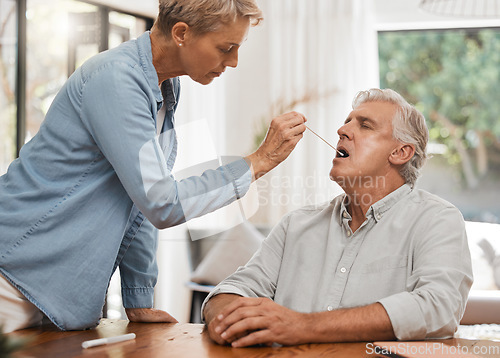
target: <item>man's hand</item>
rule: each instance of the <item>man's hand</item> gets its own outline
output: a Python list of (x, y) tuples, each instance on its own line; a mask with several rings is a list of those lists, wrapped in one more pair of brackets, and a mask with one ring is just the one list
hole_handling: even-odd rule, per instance
[(289, 309), (278, 304), (267, 298), (247, 298), (232, 294), (220, 294), (211, 298), (207, 303), (204, 310), (209, 336), (216, 342), (220, 344), (230, 344), (234, 347), (241, 347), (259, 344), (270, 345), (275, 342), (284, 345), (292, 345), (308, 343), (378, 341), (396, 339), (389, 316), (382, 305), (378, 302), (365, 306), (329, 311), (310, 313), (300, 313)]
[(261, 177), (287, 158), (302, 137), (303, 133), (306, 129), (305, 123), (306, 119), (302, 114), (295, 112), (290, 112), (277, 117), (272, 120), (265, 139), (258, 149), (252, 154), (246, 157), (251, 167), (255, 179)]
[(215, 332), (215, 328), (219, 321), (215, 319), (221, 313), (223, 309), (233, 301), (238, 299), (241, 296), (234, 294), (219, 294), (212, 297), (207, 303), (203, 311), (204, 320), (206, 321), (206, 325), (210, 338), (219, 344), (224, 345), (229, 343), (221, 337), (220, 334)]
[(234, 300), (217, 315), (208, 325), (209, 333), (211, 338), (220, 344), (230, 344), (234, 347), (242, 347), (260, 344), (270, 345), (274, 343), (278, 343), (284, 345), (294, 345), (308, 342), (306, 335), (308, 332), (307, 326), (309, 323), (308, 315), (291, 310), (280, 305), (267, 298), (246, 298), (242, 297)]
[(128, 319), (132, 322), (148, 322), (169, 323), (179, 323), (176, 319), (166, 312), (161, 310), (149, 308), (127, 308), (125, 309)]

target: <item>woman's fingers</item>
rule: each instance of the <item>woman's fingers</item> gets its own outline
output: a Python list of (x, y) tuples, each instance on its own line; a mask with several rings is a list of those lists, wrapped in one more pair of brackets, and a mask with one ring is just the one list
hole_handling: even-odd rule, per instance
[(305, 123), (307, 120), (303, 114), (296, 112), (289, 112), (274, 118), (271, 123), (265, 139), (256, 152), (247, 157), (250, 162), (255, 179), (265, 174), (287, 158), (301, 139), (306, 128)]

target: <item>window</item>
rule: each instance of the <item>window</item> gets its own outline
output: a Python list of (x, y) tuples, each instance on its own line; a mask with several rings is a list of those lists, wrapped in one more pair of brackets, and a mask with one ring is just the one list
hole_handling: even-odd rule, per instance
[(17, 57), (16, 22), (16, 0), (0, 0), (0, 79), (1, 83), (0, 90), (0, 174), (5, 172), (9, 164), (16, 156), (16, 82)]
[[(0, 91), (0, 108), (2, 112), (0, 119), (0, 175), (6, 172), (8, 165), (16, 156), (21, 146), (36, 134), (55, 96), (70, 74), (87, 59), (101, 51), (114, 47), (125, 41), (138, 36), (152, 25), (153, 19), (117, 11), (101, 5), (93, 5), (82, 1), (72, 0), (0, 0), (0, 53), (2, 84)], [(25, 13), (25, 17), (18, 15)]]
[(461, 210), (466, 220), (500, 223), (500, 192), (498, 183), (500, 179), (500, 102), (497, 97), (500, 92), (500, 28), (379, 32), (379, 51), (381, 88), (392, 88), (400, 93), (422, 111), (427, 120), (430, 133), (429, 151), (432, 156), (424, 168), (424, 174), (417, 185), (448, 200)]

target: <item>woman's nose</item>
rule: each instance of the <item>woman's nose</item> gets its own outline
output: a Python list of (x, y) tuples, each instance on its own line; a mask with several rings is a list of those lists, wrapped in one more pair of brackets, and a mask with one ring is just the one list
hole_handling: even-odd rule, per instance
[(233, 68), (237, 67), (238, 63), (238, 51), (236, 48), (234, 51), (232, 51), (228, 54), (228, 58), (223, 62), (224, 66), (233, 67)]

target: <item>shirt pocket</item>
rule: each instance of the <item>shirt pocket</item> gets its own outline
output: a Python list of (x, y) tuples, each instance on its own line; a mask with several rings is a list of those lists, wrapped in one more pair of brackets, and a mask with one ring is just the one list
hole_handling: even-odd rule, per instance
[(369, 263), (360, 265), (353, 264), (352, 273), (365, 274), (377, 273), (385, 271), (393, 270), (397, 269), (406, 268), (408, 264), (408, 255), (393, 255), (377, 259)]
[(375, 302), (380, 299), (397, 293), (406, 291), (408, 256), (395, 255), (376, 259), (371, 262), (360, 265), (353, 264), (343, 297), (342, 302), (342, 307), (351, 307), (365, 305)]

